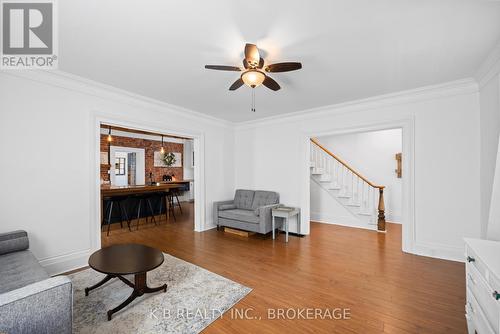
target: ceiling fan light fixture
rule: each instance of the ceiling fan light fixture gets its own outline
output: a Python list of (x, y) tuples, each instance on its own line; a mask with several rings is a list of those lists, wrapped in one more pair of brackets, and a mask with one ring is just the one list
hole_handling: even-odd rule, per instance
[(253, 88), (257, 87), (263, 83), (266, 77), (266, 75), (261, 71), (253, 69), (252, 69), (245, 71), (241, 76), (241, 78), (246, 85), (252, 88)]

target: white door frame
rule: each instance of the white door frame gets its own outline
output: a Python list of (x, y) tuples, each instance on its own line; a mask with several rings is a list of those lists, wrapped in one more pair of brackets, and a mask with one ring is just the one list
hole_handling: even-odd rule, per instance
[(121, 117), (104, 113), (100, 111), (93, 111), (90, 127), (91, 131), (90, 140), (90, 164), (91, 178), (90, 191), (91, 215), (94, 221), (90, 225), (90, 230), (91, 250), (94, 251), (101, 248), (101, 198), (100, 191), (101, 187), (100, 182), (100, 139), (101, 133), (100, 128), (102, 123), (135, 130), (149, 131), (157, 133), (165, 133), (182, 137), (193, 139), (194, 152), (196, 163), (194, 167), (194, 196), (195, 200), (194, 209), (194, 229), (197, 233), (206, 230), (205, 211), (205, 185), (204, 170), (205, 136), (203, 132), (188, 131), (169, 128), (160, 123), (153, 123), (136, 119), (130, 120), (125, 117)]
[(307, 225), (301, 228), (302, 233), (308, 234), (310, 221), (310, 138), (315, 137), (377, 131), (399, 128), (402, 128), (402, 167), (403, 171), (402, 186), (402, 251), (410, 253), (415, 253), (416, 237), (415, 212), (415, 200), (414, 147), (415, 143), (414, 132), (414, 117), (409, 117), (398, 120), (392, 120), (384, 121), (345, 128), (335, 128), (327, 131), (310, 133), (306, 133), (303, 137), (302, 149), (305, 162), (303, 166), (303, 176), (301, 206), (305, 208), (303, 218)]

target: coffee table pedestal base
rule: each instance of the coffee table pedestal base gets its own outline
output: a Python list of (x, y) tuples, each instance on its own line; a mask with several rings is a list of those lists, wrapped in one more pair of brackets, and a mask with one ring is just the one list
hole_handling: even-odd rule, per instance
[(146, 293), (152, 293), (160, 291), (167, 292), (167, 284), (155, 288), (151, 288), (147, 286), (147, 279), (146, 272), (135, 274), (134, 284), (122, 276), (120, 275), (113, 275), (109, 274), (102, 280), (96, 284), (88, 288), (85, 288), (85, 294), (87, 297), (90, 291), (97, 288), (101, 286), (108, 281), (113, 278), (117, 278), (119, 279), (133, 289), (132, 293), (126, 300), (116, 307), (111, 310), (107, 312), (108, 321), (112, 319), (112, 315), (122, 309), (127, 305), (131, 303), (136, 298), (141, 296)]

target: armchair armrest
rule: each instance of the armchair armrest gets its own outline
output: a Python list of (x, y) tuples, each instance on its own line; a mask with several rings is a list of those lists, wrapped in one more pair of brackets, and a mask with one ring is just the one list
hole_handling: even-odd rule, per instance
[(266, 233), (266, 231), (270, 231), (272, 228), (271, 229), (272, 223), (272, 209), (281, 205), (279, 204), (270, 204), (272, 205), (267, 205), (259, 207), (256, 209), (256, 213), (259, 217), (260, 221), (260, 227), (261, 233)]
[(216, 207), (218, 208), (223, 205), (234, 205), (234, 200), (228, 200), (226, 201), (220, 201), (214, 202), (214, 208)]
[(72, 282), (67, 276), (56, 276), (1, 294), (0, 295), (0, 332), (9, 333), (72, 333)]
[(27, 232), (22, 230), (19, 230), (0, 234), (0, 254), (4, 254), (28, 249), (29, 247), (29, 242)]
[(220, 204), (218, 208), (219, 211), (229, 210), (234, 209), (236, 209), (236, 205), (232, 203), (227, 203), (229, 204)]
[[(217, 230), (219, 227), (218, 220), (219, 214), (218, 216), (219, 211), (223, 210), (223, 208), (221, 207), (225, 206), (234, 205), (234, 200), (227, 200), (225, 201), (218, 201), (213, 203), (213, 223), (217, 225)], [(229, 208), (225, 208), (226, 210)]]
[(255, 210), (255, 212), (258, 216), (271, 215), (271, 213), (272, 209), (280, 206), (280, 204), (270, 204), (272, 205), (267, 205), (259, 207)]

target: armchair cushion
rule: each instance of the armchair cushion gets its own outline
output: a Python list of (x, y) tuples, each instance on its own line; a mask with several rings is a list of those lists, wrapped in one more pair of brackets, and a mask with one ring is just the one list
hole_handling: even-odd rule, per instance
[(252, 204), (252, 209), (254, 210), (259, 208), (260, 207), (273, 204), (278, 204), (279, 202), (279, 194), (275, 192), (271, 191), (265, 191), (257, 190), (259, 191), (255, 191), (255, 193)]
[(256, 193), (252, 190), (247, 190), (239, 189), (235, 191), (234, 204), (235, 204), (237, 209), (253, 210), (252, 209), (252, 205), (254, 197), (254, 193)]
[(40, 265), (37, 260), (31, 252), (27, 250), (5, 254), (0, 257), (0, 294), (43, 280), (50, 277)]
[(221, 211), (227, 210), (236, 209), (236, 205), (233, 203), (229, 203), (231, 204), (221, 204), (218, 206), (218, 210)]
[(0, 255), (9, 253), (19, 251), (25, 250), (29, 248), (29, 242), (27, 232), (20, 230), (6, 233), (0, 233)]
[(234, 209), (230, 210), (227, 210), (219, 212), (219, 217), (229, 219), (245, 222), (250, 223), (258, 224), (259, 222), (259, 217), (254, 214), (256, 213), (252, 210)]

